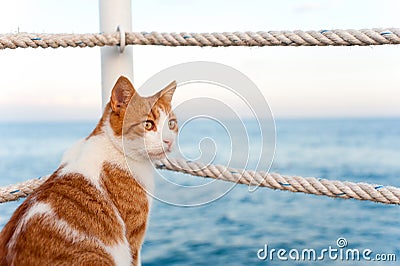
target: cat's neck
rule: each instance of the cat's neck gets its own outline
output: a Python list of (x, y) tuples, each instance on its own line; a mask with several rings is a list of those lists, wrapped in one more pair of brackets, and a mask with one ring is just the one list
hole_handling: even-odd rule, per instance
[(101, 191), (102, 189), (100, 177), (104, 164), (112, 165), (122, 171), (130, 173), (130, 176), (135, 179), (148, 193), (152, 194), (154, 187), (153, 175), (154, 173), (154, 166), (150, 161), (139, 158), (125, 156), (122, 144), (122, 138), (114, 135), (108, 120), (107, 108), (105, 112), (96, 128), (91, 135), (85, 139), (79, 141), (64, 154), (61, 164), (63, 166), (61, 174), (74, 173), (80, 173)]

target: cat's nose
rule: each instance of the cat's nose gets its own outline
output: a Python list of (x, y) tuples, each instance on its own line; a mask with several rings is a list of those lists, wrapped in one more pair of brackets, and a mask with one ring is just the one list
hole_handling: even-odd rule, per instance
[(167, 139), (165, 139), (162, 141), (168, 145), (168, 149), (170, 149), (172, 145), (172, 141)]

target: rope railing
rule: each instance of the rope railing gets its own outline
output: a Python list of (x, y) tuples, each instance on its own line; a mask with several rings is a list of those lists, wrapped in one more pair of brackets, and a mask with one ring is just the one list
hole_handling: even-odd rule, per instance
[[(172, 46), (210, 46), (214, 47), (223, 46), (327, 46), (362, 46), (377, 45), (400, 44), (400, 28), (373, 28), (375, 29), (347, 30), (342, 30), (298, 31), (258, 31), (210, 33), (189, 33), (185, 32), (179, 33), (139, 32), (126, 32), (124, 45), (149, 45)], [(119, 32), (112, 33), (84, 34), (42, 34), (30, 33), (0, 34), (0, 49), (33, 48), (83, 47), (110, 46), (121, 45), (121, 36)]]
[[(38, 34), (30, 33), (0, 34), (0, 49), (33, 48), (84, 47), (128, 45), (193, 46), (210, 46), (214, 47), (223, 46), (334, 46), (362, 46), (377, 45), (400, 44), (400, 28), (377, 28), (375, 29), (349, 30), (294, 31), (277, 31), (205, 33), (189, 33), (127, 32), (124, 39), (120, 32), (92, 34)], [(258, 172), (231, 168), (218, 165), (205, 165), (199, 162), (189, 162), (179, 159), (163, 160), (157, 164), (157, 168), (186, 173), (193, 175), (249, 185), (257, 185), (270, 188), (339, 198), (365, 200), (389, 204), (400, 204), (400, 189), (392, 186), (373, 185), (365, 183), (358, 183), (312, 178), (305, 178), (297, 176), (285, 176), (275, 173)], [(27, 196), (47, 180), (47, 176), (0, 188), (0, 203), (16, 200)]]
[[(335, 180), (319, 179), (311, 177), (306, 178), (298, 176), (286, 176), (275, 173), (259, 172), (232, 168), (220, 165), (206, 165), (200, 162), (193, 162), (182, 159), (165, 159), (156, 163), (157, 169), (164, 169), (207, 178), (211, 178), (241, 184), (265, 187), (269, 188), (317, 195), (338, 198), (363, 200), (396, 205), (400, 205), (400, 188), (389, 186), (377, 185), (365, 183), (344, 182)], [(38, 178), (5, 187), (0, 187), (0, 203), (12, 201), (25, 197), (31, 193), (47, 180), (48, 176), (46, 177)]]

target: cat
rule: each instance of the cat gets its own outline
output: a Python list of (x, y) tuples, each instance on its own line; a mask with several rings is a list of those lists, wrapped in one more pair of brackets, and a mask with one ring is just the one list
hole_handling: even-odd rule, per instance
[(59, 168), (50, 176), (48, 180), (33, 193), (19, 206), (3, 229), (0, 235), (0, 265), (141, 265), (140, 252), (145, 233), (152, 200), (151, 195), (154, 188), (152, 161), (164, 158), (171, 150), (178, 132), (177, 120), (171, 108), (171, 101), (177, 85), (175, 81), (151, 97), (141, 97), (127, 78), (121, 76), (113, 87), (110, 99), (98, 124), (90, 135), (77, 143), (65, 153)]

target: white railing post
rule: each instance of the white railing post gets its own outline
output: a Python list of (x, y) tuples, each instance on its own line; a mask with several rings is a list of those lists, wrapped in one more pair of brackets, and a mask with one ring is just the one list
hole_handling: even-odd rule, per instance
[[(102, 103), (103, 109), (109, 100), (111, 90), (115, 82), (120, 75), (124, 75), (133, 81), (133, 56), (132, 47), (130, 46), (125, 47), (122, 52), (119, 46), (115, 47), (101, 47), (101, 64), (102, 86)], [(131, 0), (99, 0), (100, 32), (116, 32), (119, 25), (126, 33), (132, 31)]]

